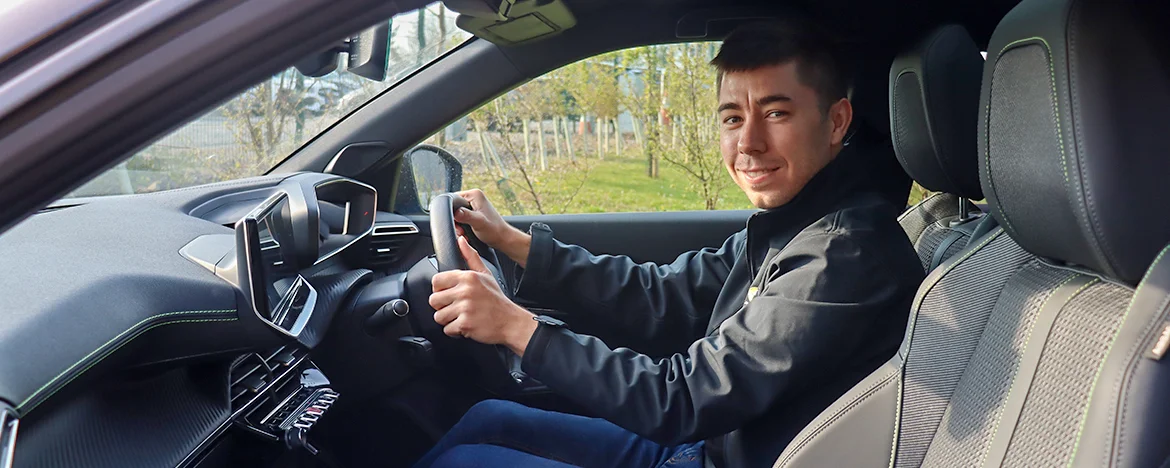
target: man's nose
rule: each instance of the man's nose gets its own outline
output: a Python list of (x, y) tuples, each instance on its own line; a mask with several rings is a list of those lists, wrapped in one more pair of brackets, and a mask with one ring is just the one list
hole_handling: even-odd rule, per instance
[(764, 153), (767, 149), (763, 126), (761, 122), (754, 118), (749, 117), (745, 120), (740, 132), (737, 147), (737, 151), (742, 154), (753, 155)]

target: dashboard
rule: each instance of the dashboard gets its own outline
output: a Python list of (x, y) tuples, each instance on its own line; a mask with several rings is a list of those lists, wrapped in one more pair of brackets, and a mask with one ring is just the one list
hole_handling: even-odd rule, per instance
[[(304, 436), (347, 391), (326, 365), (330, 353), (313, 351), (344, 322), (362, 319), (343, 316), (357, 304), (379, 306), (389, 297), (403, 296), (404, 269), (430, 253), (417, 225), (405, 217), (378, 211), (377, 190), (360, 182), (330, 174), (304, 173), (254, 178), (149, 194), (62, 200), (0, 236), (0, 256), (12, 274), (0, 275), (0, 307), (7, 319), (0, 326), (0, 467), (8, 456), (14, 466), (229, 466), (244, 460), (240, 447), (250, 456), (309, 446)], [(391, 372), (362, 382), (372, 391), (392, 386), (408, 376)], [(388, 352), (372, 353), (369, 364), (388, 369), (401, 367)], [(373, 283), (378, 294), (360, 301), (352, 294)], [(377, 347), (381, 341), (366, 336), (339, 341)]]

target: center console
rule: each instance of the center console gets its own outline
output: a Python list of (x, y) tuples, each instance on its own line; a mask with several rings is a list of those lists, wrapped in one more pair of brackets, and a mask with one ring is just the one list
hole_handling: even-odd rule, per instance
[(232, 412), (230, 419), (180, 466), (195, 466), (203, 468), (223, 466), (236, 466), (244, 459), (258, 466), (271, 464), (289, 451), (303, 451), (316, 456), (319, 450), (310, 442), (311, 431), (339, 400), (341, 394), (333, 389), (328, 378), (308, 357), (304, 350), (291, 347), (282, 347), (267, 353), (254, 353), (242, 356), (232, 364), (230, 376), (230, 392)]

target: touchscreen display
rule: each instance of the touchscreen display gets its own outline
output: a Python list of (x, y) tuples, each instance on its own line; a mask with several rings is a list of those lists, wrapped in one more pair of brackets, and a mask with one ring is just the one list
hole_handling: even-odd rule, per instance
[(268, 318), (272, 320), (274, 310), (288, 293), (297, 278), (296, 257), (293, 252), (291, 215), (288, 197), (282, 197), (257, 219), (257, 228), (260, 250), (260, 280), (266, 292)]

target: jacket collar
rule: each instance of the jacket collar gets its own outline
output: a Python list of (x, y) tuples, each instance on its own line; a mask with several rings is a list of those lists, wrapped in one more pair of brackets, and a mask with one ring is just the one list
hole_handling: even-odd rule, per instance
[(787, 204), (755, 213), (749, 219), (747, 225), (747, 248), (753, 276), (771, 249), (781, 250), (798, 233), (809, 225), (833, 211), (845, 197), (867, 190), (865, 182), (865, 165), (861, 158), (863, 152), (846, 145), (835, 158), (813, 177), (797, 195)]

